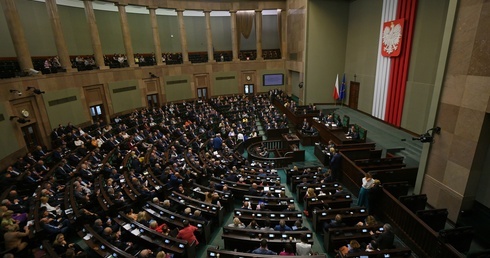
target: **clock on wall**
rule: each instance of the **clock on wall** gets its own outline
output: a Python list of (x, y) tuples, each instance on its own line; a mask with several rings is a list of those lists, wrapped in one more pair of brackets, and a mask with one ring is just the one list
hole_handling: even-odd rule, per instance
[(298, 85), (299, 88), (303, 88), (304, 84), (303, 82), (300, 82)]
[(25, 118), (29, 117), (29, 111), (25, 109), (24, 108), (21, 112), (21, 113)]

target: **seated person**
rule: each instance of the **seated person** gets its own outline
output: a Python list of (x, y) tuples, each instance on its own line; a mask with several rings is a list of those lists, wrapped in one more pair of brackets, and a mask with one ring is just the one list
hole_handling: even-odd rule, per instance
[(26, 225), (24, 228), (24, 232), (20, 232), (19, 229), (19, 225), (17, 224), (12, 224), (14, 225), (9, 225), (6, 227), (6, 231), (4, 234), (5, 250), (7, 250), (17, 248), (17, 252), (19, 252), (25, 249), (28, 245), (28, 243), (22, 241), (23, 238), (29, 235), (29, 229)]
[(253, 254), (258, 254), (273, 255), (277, 255), (277, 253), (268, 249), (267, 246), (267, 241), (266, 239), (262, 239), (260, 245), (260, 247), (252, 251)]
[(168, 235), (170, 233), (170, 229), (168, 227), (166, 223), (162, 223), (161, 225), (158, 225), (157, 221), (153, 220), (152, 220), (149, 225), (149, 228), (154, 230), (165, 235)]
[(339, 214), (338, 213), (335, 217), (335, 219), (330, 221), (330, 223), (325, 222), (324, 224), (324, 228), (327, 232), (329, 228), (331, 228), (341, 227), (345, 226), (345, 223), (343, 223), (342, 218), (343, 217)]
[(300, 219), (299, 219), (295, 221), (295, 225), (292, 228), (293, 232), (294, 231), (310, 230), (308, 228), (303, 226), (302, 224), (302, 220)]
[(256, 220), (252, 220), (248, 226), (245, 228), (252, 229), (259, 229), (259, 225), (257, 224)]
[(244, 223), (240, 221), (241, 220), (237, 217), (236, 217), (233, 219), (233, 223), (232, 223), (227, 226), (231, 227), (240, 228), (244, 228), (246, 227)]
[(278, 254), (281, 256), (295, 256), (295, 253), (294, 253), (292, 245), (290, 243), (286, 243), (286, 244), (283, 251)]
[(83, 251), (80, 246), (74, 243), (67, 243), (63, 234), (58, 234), (55, 239), (52, 245), (52, 246), (56, 253), (62, 257), (65, 257), (68, 250), (68, 249), (72, 249), (75, 253), (76, 255), (80, 256), (83, 252)]
[(375, 216), (370, 215), (365, 218), (364, 222), (361, 221), (356, 224), (356, 226), (362, 227), (373, 226), (377, 224), (378, 224), (378, 223), (374, 217)]
[(269, 153), (267, 148), (264, 148), (259, 154), (260, 156), (265, 157), (269, 157)]
[(348, 131), (348, 133), (346, 135), (351, 137), (353, 140), (357, 140), (359, 139), (359, 135), (354, 125), (352, 125)]
[(291, 227), (289, 227), (286, 223), (284, 219), (282, 219), (278, 222), (280, 223), (274, 227), (274, 230), (277, 231), (292, 231)]
[(351, 240), (348, 246), (348, 253), (355, 253), (362, 252), (361, 246), (357, 240)]
[(377, 231), (375, 233), (371, 231), (370, 234), (372, 235), (373, 239), (367, 248), (371, 247), (373, 250), (378, 249), (382, 250), (386, 249), (390, 249), (393, 248), (394, 238), (395, 237), (393, 232), (392, 231), (392, 226), (387, 223), (383, 225), (383, 232)]

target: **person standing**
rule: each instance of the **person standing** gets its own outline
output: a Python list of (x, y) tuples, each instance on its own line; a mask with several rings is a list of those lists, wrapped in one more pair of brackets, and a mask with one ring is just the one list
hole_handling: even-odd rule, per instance
[(331, 154), (331, 158), (329, 163), (329, 167), (331, 171), (332, 174), (331, 175), (333, 181), (335, 181), (339, 180), (341, 165), (341, 156), (336, 149), (332, 148), (330, 150)]
[(362, 185), (358, 196), (358, 200), (357, 205), (359, 206), (363, 206), (369, 209), (369, 191), (374, 185), (374, 181), (372, 177), (371, 173), (368, 172), (362, 180)]
[(183, 222), (183, 226), (185, 226), (178, 232), (177, 237), (178, 239), (182, 239), (187, 241), (190, 246), (193, 242), (195, 242), (196, 247), (199, 243), (194, 233), (194, 232), (198, 230), (198, 228), (192, 225), (190, 225), (188, 220), (184, 220)]
[(306, 234), (301, 234), (300, 240), (301, 240), (300, 242), (296, 243), (296, 252), (298, 256), (305, 256), (310, 255), (314, 252), (312, 252), (311, 244), (308, 243), (308, 239)]

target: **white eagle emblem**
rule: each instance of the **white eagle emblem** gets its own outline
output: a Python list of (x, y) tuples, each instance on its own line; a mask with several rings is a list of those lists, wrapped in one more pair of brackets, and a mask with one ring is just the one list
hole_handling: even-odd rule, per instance
[(383, 47), (385, 52), (389, 54), (390, 54), (397, 50), (400, 42), (400, 39), (402, 35), (402, 27), (399, 23), (395, 25), (392, 21), (391, 25), (384, 28), (383, 35), (382, 37), (384, 46)]

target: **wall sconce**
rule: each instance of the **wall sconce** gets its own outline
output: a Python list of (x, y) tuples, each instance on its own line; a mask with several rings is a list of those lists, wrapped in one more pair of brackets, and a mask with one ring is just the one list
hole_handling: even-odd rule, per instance
[(44, 92), (46, 91), (41, 91), (41, 90), (34, 87), (27, 87), (26, 91), (32, 90), (33, 88), (33, 92), (38, 95), (46, 93)]
[(11, 93), (15, 93), (19, 96), (22, 96), (22, 92), (18, 90), (14, 89), (9, 90), (10, 92)]
[(10, 121), (11, 121), (17, 118), (17, 122), (21, 124), (24, 124), (30, 122), (30, 120), (26, 119), (16, 116), (10, 116)]

